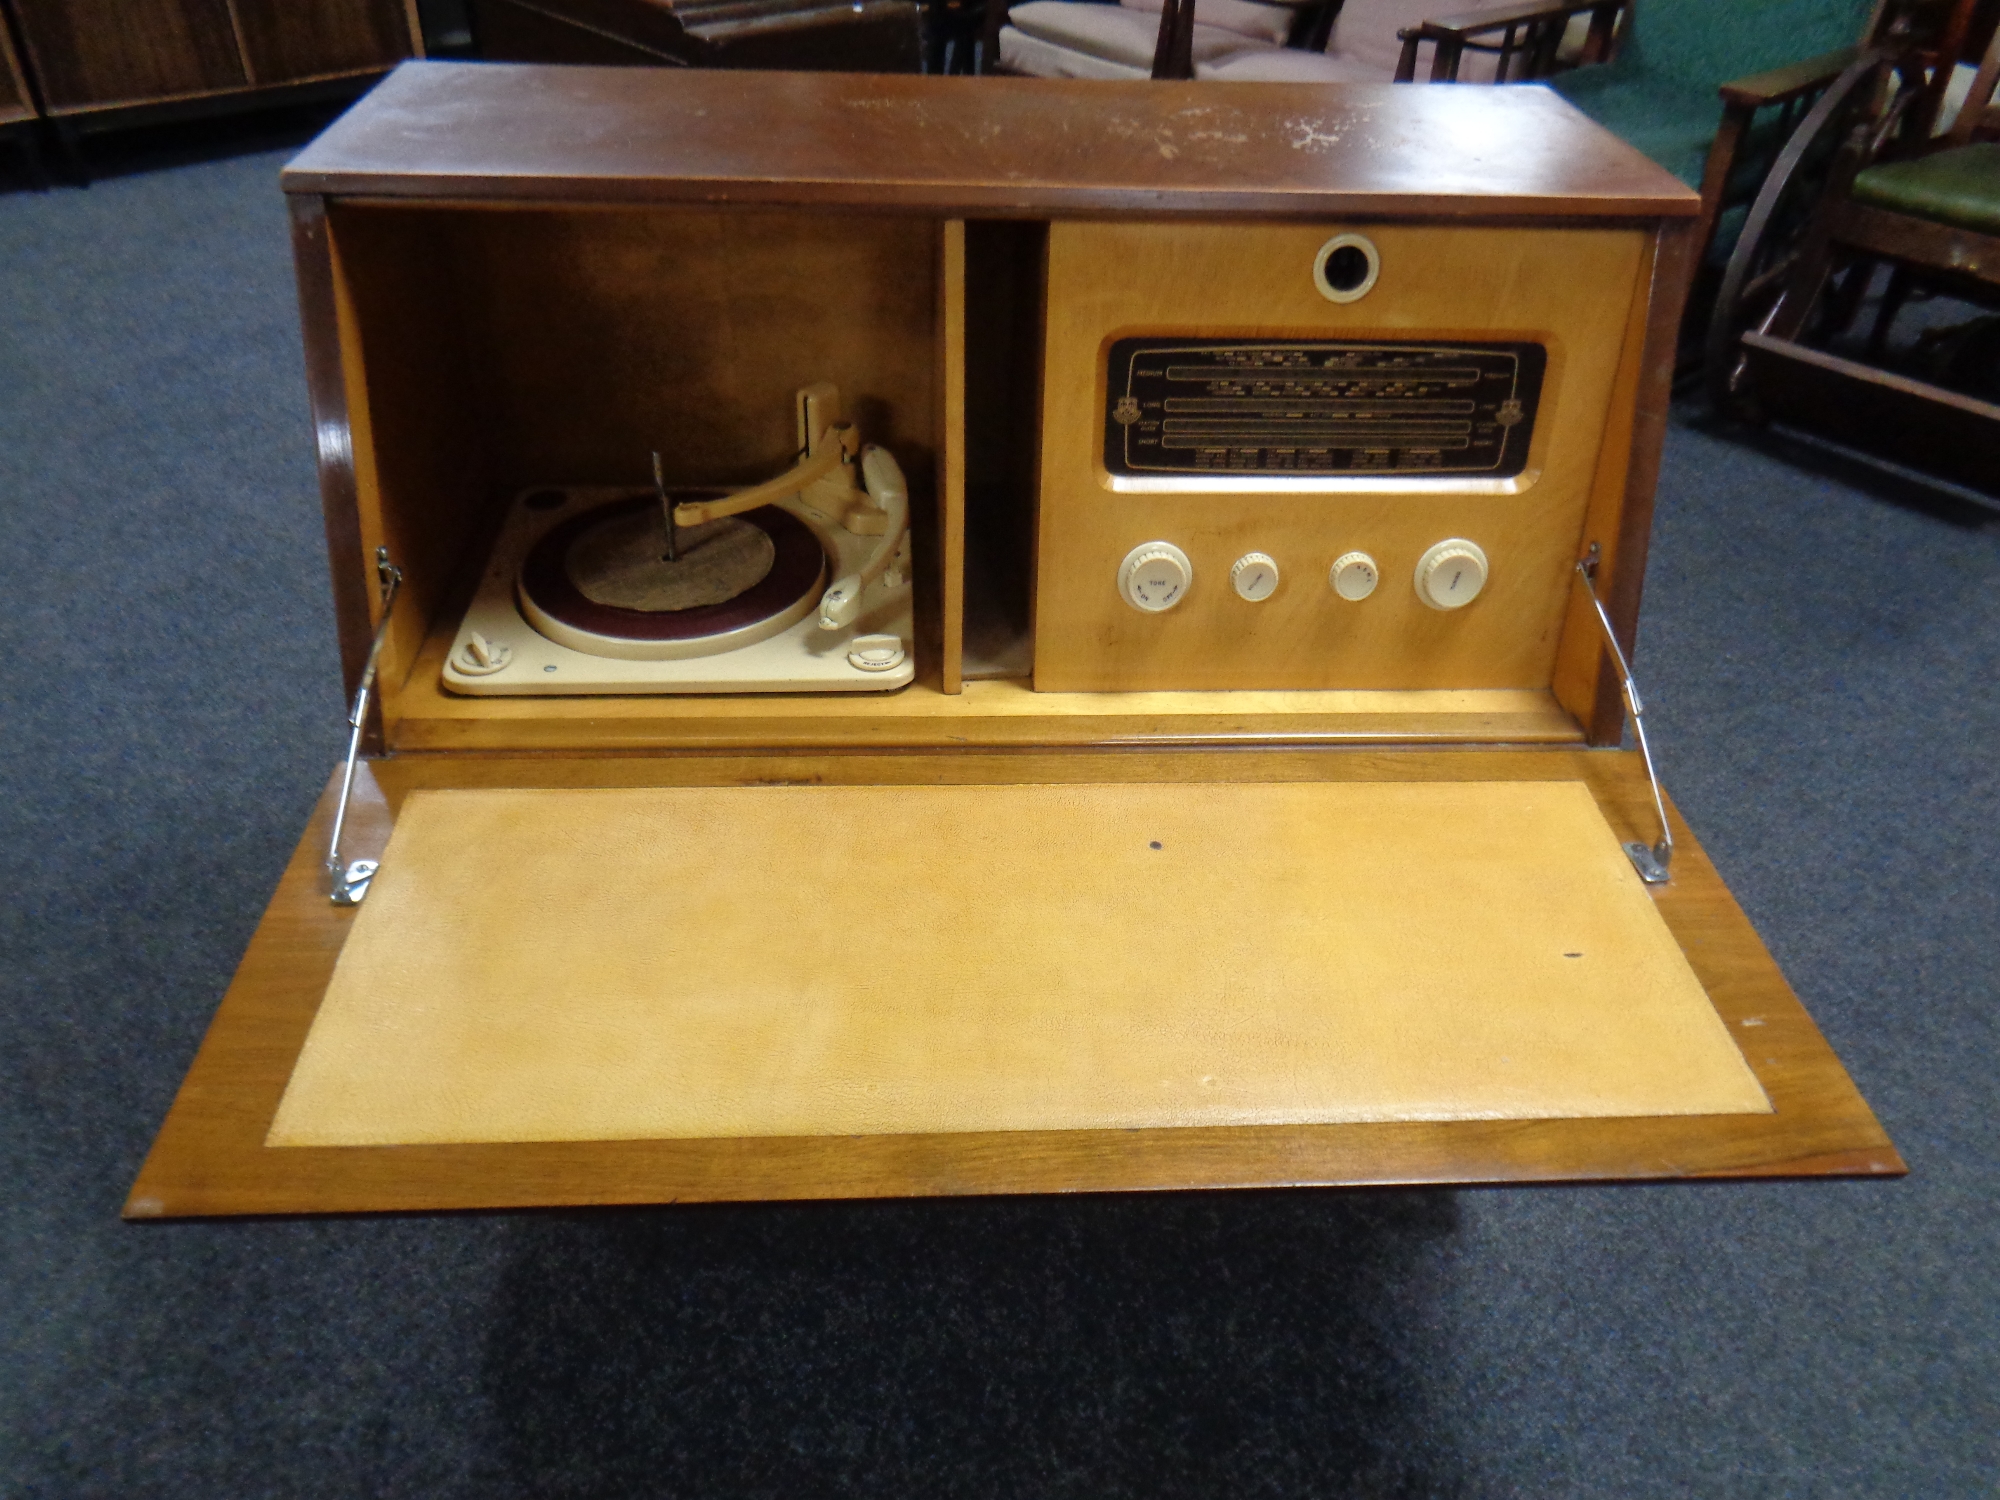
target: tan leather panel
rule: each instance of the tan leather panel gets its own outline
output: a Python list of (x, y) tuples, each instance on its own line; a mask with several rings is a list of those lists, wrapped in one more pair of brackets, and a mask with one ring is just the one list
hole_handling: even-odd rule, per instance
[(1267, 1123), (1768, 1113), (1768, 1104), (1583, 784), (1547, 783), (828, 786), (414, 792), (409, 797), (278, 1110), (269, 1144), (314, 1145), (856, 1134)]

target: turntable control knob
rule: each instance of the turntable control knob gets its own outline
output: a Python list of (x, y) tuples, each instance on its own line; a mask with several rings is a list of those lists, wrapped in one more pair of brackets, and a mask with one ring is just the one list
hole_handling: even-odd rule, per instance
[(1450, 610), (1462, 607), (1477, 597), (1487, 581), (1488, 565), (1486, 554), (1475, 542), (1455, 537), (1436, 544), (1423, 554), (1416, 567), (1415, 582), (1419, 598), (1433, 609)]
[(1260, 602), (1269, 598), (1279, 583), (1279, 569), (1274, 559), (1262, 552), (1251, 552), (1238, 559), (1231, 568), (1231, 583), (1238, 596), (1249, 602)]
[(1160, 612), (1171, 609), (1182, 600), (1192, 582), (1192, 565), (1183, 550), (1168, 542), (1149, 542), (1133, 549), (1124, 560), (1118, 573), (1118, 585), (1122, 595), (1133, 607), (1146, 612)]
[(1346, 553), (1335, 560), (1329, 572), (1329, 583), (1338, 596), (1345, 601), (1356, 602), (1365, 599), (1373, 593), (1379, 581), (1379, 568), (1372, 556), (1359, 550)]
[(451, 657), (451, 664), (459, 673), (469, 676), (485, 676), (501, 671), (512, 662), (513, 654), (512, 647), (501, 641), (492, 641), (477, 631), (472, 631)]
[(873, 634), (857, 637), (851, 644), (847, 657), (849, 664), (859, 670), (871, 672), (885, 672), (901, 666), (908, 656), (901, 637), (895, 635)]

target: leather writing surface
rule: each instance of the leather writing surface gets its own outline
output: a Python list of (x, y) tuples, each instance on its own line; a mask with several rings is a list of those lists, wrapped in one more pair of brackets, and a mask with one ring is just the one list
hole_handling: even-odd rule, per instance
[(268, 1135), (271, 1146), (813, 1135), (1199, 1125), (1752, 1113), (1771, 1107), (1580, 782), (890, 787), (788, 786), (611, 790), (451, 790), (409, 795)]

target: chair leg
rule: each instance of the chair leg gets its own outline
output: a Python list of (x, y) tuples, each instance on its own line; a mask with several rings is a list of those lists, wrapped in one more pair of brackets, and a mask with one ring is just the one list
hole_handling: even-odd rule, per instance
[(1809, 232), (1785, 287), (1761, 330), (1772, 337), (1796, 342), (1800, 337), (1814, 309), (1819, 303), (1833, 269), (1832, 247), (1824, 229), (1816, 224)]
[(1617, 3), (1601, 4), (1592, 11), (1590, 24), (1580, 61), (1584, 66), (1609, 61), (1618, 39), (1616, 29), (1621, 6)]
[(1867, 343), (1867, 357), (1870, 362), (1879, 362), (1884, 356), (1890, 330), (1914, 287), (1914, 279), (1906, 266), (1898, 265), (1893, 268), (1875, 315)]
[(1875, 263), (1868, 259), (1860, 259), (1847, 267), (1834, 278), (1831, 294), (1823, 299), (1816, 336), (1822, 340), (1830, 340), (1841, 335), (1852, 325), (1874, 276)]
[(1412, 28), (1398, 32), (1403, 44), (1393, 81), (1399, 83), (1414, 82), (1418, 51), (1423, 35), (1420, 28)]

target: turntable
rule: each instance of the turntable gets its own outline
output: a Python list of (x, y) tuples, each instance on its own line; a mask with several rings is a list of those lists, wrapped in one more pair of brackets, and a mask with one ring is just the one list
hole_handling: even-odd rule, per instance
[(668, 488), (657, 452), (651, 493), (588, 486), (530, 489), (514, 497), (490, 561), (446, 659), (441, 678), (449, 690), (470, 695), (884, 691), (907, 685), (914, 677), (907, 484), (889, 450), (861, 442), (855, 425), (842, 421), (838, 388), (821, 382), (796, 393), (800, 461), (783, 475), (745, 490)]

